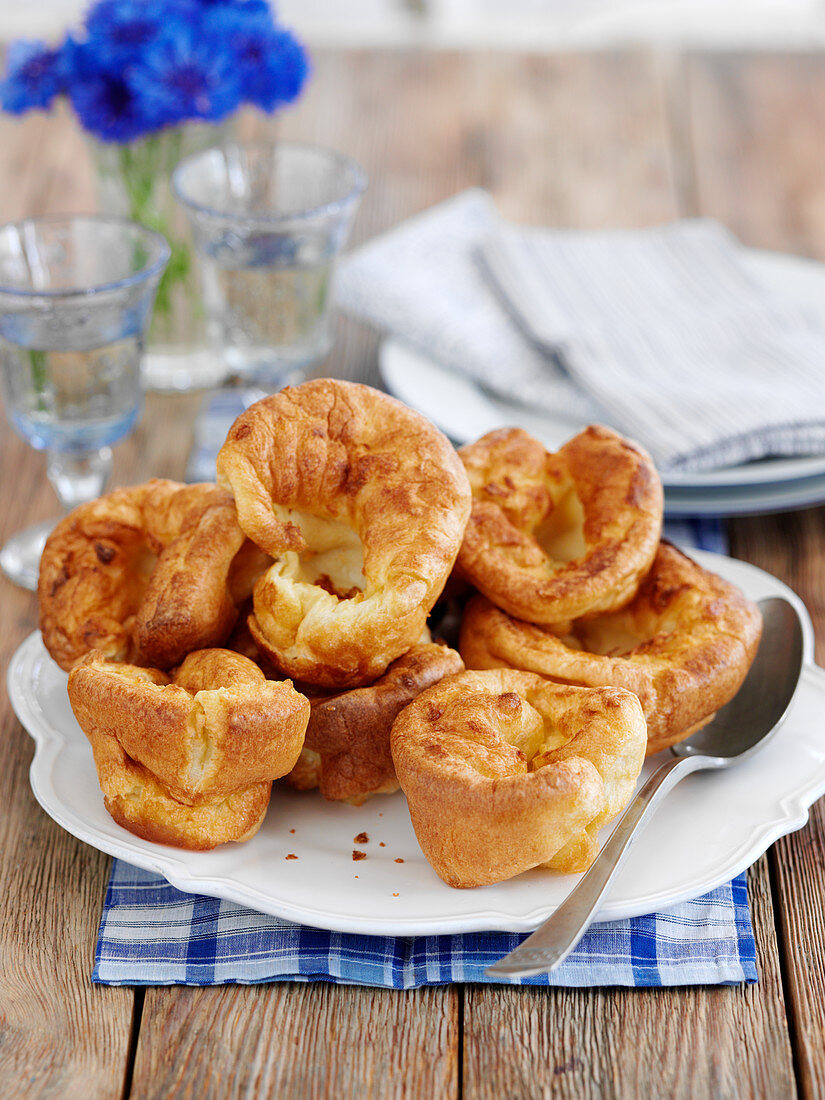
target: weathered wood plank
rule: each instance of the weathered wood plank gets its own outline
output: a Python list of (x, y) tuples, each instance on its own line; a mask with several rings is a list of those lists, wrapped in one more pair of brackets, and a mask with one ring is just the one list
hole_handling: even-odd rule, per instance
[[(95, 988), (90, 981), (97, 927), (110, 860), (62, 831), (36, 804), (27, 780), (33, 745), (13, 714), (6, 694), (0, 694), (0, 872), (3, 917), (0, 942), (0, 1075), (4, 1097), (121, 1096), (127, 1067), (134, 1000), (133, 990)], [(148, 411), (136, 433), (116, 450), (114, 484), (143, 480), (151, 471), (172, 477), (181, 474), (190, 445), (190, 434), (179, 426), (192, 418), (195, 398), (150, 398)], [(0, 468), (3, 472), (0, 542), (29, 523), (58, 513), (57, 502), (45, 478), (43, 464), (10, 429), (4, 417), (0, 426)], [(0, 634), (0, 665), (4, 670), (16, 646), (36, 625), (36, 600), (1, 577), (3, 628)]]
[(38, 114), (19, 121), (12, 121), (7, 118), (0, 120), (4, 140), (0, 144), (0, 179), (4, 183), (0, 195), (0, 218), (3, 222), (12, 221), (37, 212), (35, 204), (38, 190), (43, 188), (43, 180), (39, 167), (41, 158), (44, 154), (49, 121), (45, 116)]
[(87, 141), (67, 110), (61, 107), (53, 113), (45, 114), (36, 113), (18, 120), (5, 117), (0, 121), (3, 137), (0, 147), (0, 178), (5, 183), (0, 198), (0, 221), (11, 221), (22, 217), (54, 213), (89, 212), (95, 208), (95, 192), (91, 160)]
[(784, 1018), (777, 1010), (782, 993), (778, 959), (772, 947), (775, 936), (765, 857), (751, 872), (750, 893), (760, 964), (760, 984), (746, 988), (723, 987), (627, 991), (620, 989), (548, 990), (489, 987), (473, 990), (473, 1012), (465, 1011), (465, 1096), (470, 1100), (501, 1098), (569, 1097), (573, 1100), (622, 1100), (626, 1097), (658, 1096), (676, 1100), (697, 1100), (754, 1096), (779, 1100), (795, 1095), (793, 1071)]
[[(812, 1100), (825, 1094), (825, 1051), (822, 1044), (825, 1031), (825, 804), (821, 800), (811, 809), (809, 822), (801, 831), (781, 839), (770, 852), (776, 890), (775, 900), (782, 936), (783, 968), (789, 997), (800, 1092)], [(821, 552), (825, 541), (825, 509), (818, 508), (790, 515), (741, 519), (732, 524), (732, 552), (782, 578), (800, 594), (812, 616), (816, 632), (816, 657), (819, 664), (825, 664), (825, 563)]]
[[(821, 53), (787, 55), (712, 55), (690, 58), (688, 73), (698, 212), (721, 218), (746, 244), (825, 258), (825, 73)], [(785, 973), (801, 1092), (809, 1098), (825, 1094), (825, 862), (825, 805), (821, 802), (812, 809), (810, 823), (803, 831), (781, 840), (771, 851)], [(816, 509), (790, 515), (743, 519), (730, 523), (733, 553), (774, 573), (799, 592), (812, 614), (817, 636), (817, 660), (825, 662), (825, 561), (822, 554), (825, 511)]]
[(721, 219), (749, 246), (825, 257), (825, 151), (822, 144), (825, 109), (822, 98), (825, 87), (825, 67), (820, 53), (804, 54), (734, 55), (722, 54), (697, 55), (689, 59), (687, 85), (690, 107), (690, 137), (695, 158), (697, 212)]
[(131, 1094), (134, 1100), (173, 1097), (222, 1100), (237, 1097), (274, 1097), (299, 1100), (346, 1097), (448, 1097), (454, 1095), (458, 1058), (458, 997), (454, 991), (423, 989), (406, 993), (317, 983), (313, 985), (274, 984), (248, 987), (227, 986), (208, 989), (148, 990)]
[[(32, 754), (28, 738), (14, 718), (5, 696), (0, 704), (0, 760), (3, 813), (0, 828), (0, 889), (3, 899), (3, 925), (0, 937), (0, 968), (4, 977), (0, 989), (0, 1068), (3, 1096), (25, 1098), (79, 1096), (120, 1097), (126, 1068), (134, 997), (130, 989), (94, 989), (90, 981), (95, 936), (109, 860), (61, 831), (36, 804), (28, 787), (27, 768)], [(0, 658), (5, 666), (16, 634), (9, 628), (0, 646)]]
[(572, 228), (632, 227), (666, 221), (677, 215), (672, 157), (666, 138), (662, 93), (662, 60), (653, 54), (626, 52), (591, 54), (532, 56), (500, 54), (489, 58), (484, 69), (475, 66), (474, 75), (482, 103), (471, 120), (473, 140), (480, 150), (482, 174), (475, 180), (491, 189), (502, 213), (515, 221)]

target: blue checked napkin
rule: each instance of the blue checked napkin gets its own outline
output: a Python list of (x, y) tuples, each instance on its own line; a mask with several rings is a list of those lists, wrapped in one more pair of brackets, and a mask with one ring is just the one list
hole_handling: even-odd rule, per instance
[[(105, 899), (92, 978), (99, 983), (135, 985), (254, 983), (276, 980), (321, 981), (402, 989), (456, 982), (509, 982), (485, 976), (484, 968), (516, 947), (525, 936), (517, 933), (493, 932), (399, 938), (346, 934), (305, 927), (213, 898), (182, 893), (154, 874), (115, 860)], [(726, 984), (757, 981), (755, 947), (747, 901), (746, 874), (708, 894), (654, 915), (593, 925), (563, 965), (553, 973), (510, 983), (572, 987), (621, 985), (642, 987), (699, 984)]]
[[(597, 986), (661, 986), (755, 982), (757, 978), (754, 941), (748, 905), (745, 873), (702, 897), (648, 916), (593, 925), (563, 965), (554, 974), (522, 979), (490, 979), (484, 968), (510, 951), (525, 937), (519, 933), (497, 932), (398, 938), (338, 933), (305, 927), (218, 899), (181, 892), (155, 874), (115, 859), (103, 906), (92, 980), (111, 985), (135, 985), (253, 983), (277, 980), (319, 981), (403, 989), (456, 982), (487, 982), (574, 987)], [(234, 419), (255, 394), (221, 392), (205, 402), (188, 471), (191, 480), (213, 479), (215, 455)], [(668, 534), (674, 541), (718, 551), (726, 549), (721, 525), (712, 519), (668, 525)]]

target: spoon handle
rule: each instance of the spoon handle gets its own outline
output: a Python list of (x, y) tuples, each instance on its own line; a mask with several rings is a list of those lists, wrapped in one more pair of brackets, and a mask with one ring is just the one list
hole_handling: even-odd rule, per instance
[(557, 910), (531, 935), (510, 953), (486, 969), (489, 976), (526, 977), (555, 970), (575, 947), (591, 922), (603, 895), (622, 863), (632, 843), (661, 799), (686, 775), (704, 765), (701, 757), (675, 757), (661, 765), (631, 802), (591, 867)]

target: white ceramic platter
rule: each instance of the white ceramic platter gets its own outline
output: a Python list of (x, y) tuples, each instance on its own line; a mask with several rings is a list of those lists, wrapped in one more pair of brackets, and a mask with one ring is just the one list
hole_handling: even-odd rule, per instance
[[(579, 879), (535, 870), (503, 884), (471, 890), (453, 890), (436, 877), (418, 848), (402, 794), (375, 797), (359, 808), (325, 802), (317, 792), (297, 793), (276, 787), (263, 829), (245, 845), (228, 845), (209, 853), (190, 853), (142, 841), (114, 823), (105, 811), (89, 746), (69, 709), (65, 674), (49, 659), (38, 634), (31, 635), (14, 655), (8, 674), (9, 693), (18, 716), (37, 744), (30, 775), (33, 792), (45, 811), (66, 830), (96, 848), (164, 876), (181, 890), (217, 896), (288, 919), (333, 930), (390, 935), (434, 934), (478, 930), (528, 930), (552, 913)], [(747, 867), (778, 837), (803, 826), (808, 807), (825, 792), (825, 672), (812, 665), (813, 632), (800, 600), (778, 580), (752, 566), (717, 555), (695, 551), (696, 560), (736, 583), (754, 599), (783, 594), (800, 609), (806, 627), (806, 666), (789, 718), (763, 752), (729, 772), (691, 776), (669, 795), (635, 845), (599, 913), (601, 920), (649, 913), (714, 888)], [(366, 859), (353, 862), (353, 848), (367, 851)], [(355, 845), (354, 837), (366, 831), (369, 841)], [(657, 764), (655, 758), (646, 764), (645, 775)]]
[[(484, 392), (470, 380), (450, 372), (395, 340), (384, 341), (379, 355), (382, 378), (389, 391), (430, 418), (457, 444), (467, 443), (496, 428), (516, 425), (524, 428), (554, 450), (584, 426), (566, 416), (552, 416)], [(780, 484), (818, 477), (820, 484), (809, 486), (807, 497), (796, 507), (825, 500), (825, 455), (779, 458), (699, 473), (667, 472), (662, 475), (665, 490), (691, 490), (697, 498), (690, 513), (678, 506), (667, 510), (673, 514), (697, 514), (696, 504), (704, 514), (715, 510), (711, 500), (705, 508), (700, 493), (725, 487), (735, 504), (717, 502), (716, 512), (733, 515), (738, 488), (763, 489), (766, 503), (755, 509), (751, 500), (744, 510), (774, 510), (770, 500)], [(754, 275), (773, 292), (814, 309), (825, 321), (825, 265), (807, 259), (751, 249), (746, 254)]]

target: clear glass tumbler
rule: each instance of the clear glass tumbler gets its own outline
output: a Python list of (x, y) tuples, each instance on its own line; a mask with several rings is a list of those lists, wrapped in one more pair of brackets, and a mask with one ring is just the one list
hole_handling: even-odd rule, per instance
[[(67, 216), (35, 218), (0, 227), (0, 381), (8, 415), (20, 435), (32, 446), (47, 453), (47, 475), (65, 511), (100, 495), (111, 471), (111, 445), (130, 433), (142, 408), (141, 357), (157, 284), (169, 258), (169, 246), (161, 235), (135, 223), (112, 217)], [(41, 549), (55, 522), (46, 522), (17, 534), (0, 549), (0, 566), (12, 581), (30, 589), (36, 588)]]
[(367, 181), (358, 164), (342, 154), (314, 146), (286, 142), (274, 144), (227, 144), (185, 158), (173, 173), (172, 187), (191, 220), (201, 275), (210, 339), (223, 354), (229, 371), (271, 390), (301, 379), (326, 356), (332, 345), (332, 280), (334, 264), (346, 240)]

